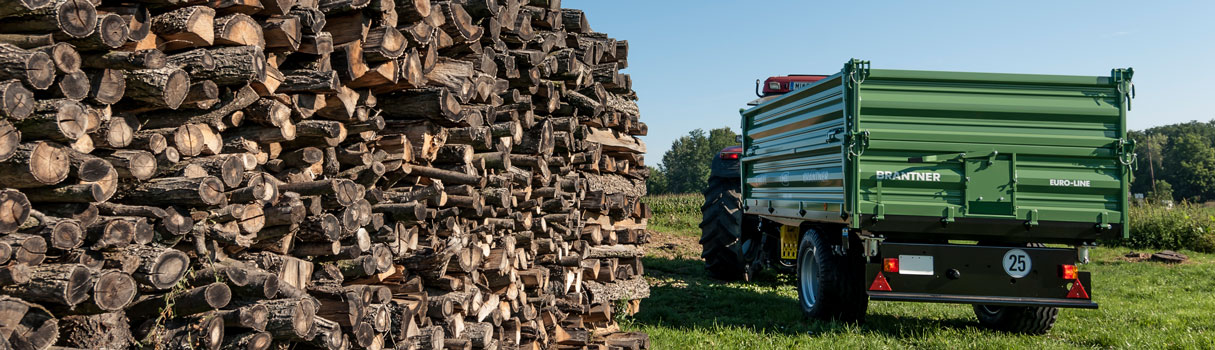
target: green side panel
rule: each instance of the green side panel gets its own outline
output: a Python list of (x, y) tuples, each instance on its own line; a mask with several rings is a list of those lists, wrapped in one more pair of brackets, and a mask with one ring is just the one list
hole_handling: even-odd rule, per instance
[(744, 149), (746, 153), (743, 162), (745, 209), (748, 213), (767, 215), (780, 215), (804, 219), (841, 221), (840, 214), (845, 201), (845, 177), (844, 158), (840, 150), (846, 127), (843, 75), (836, 74), (813, 86), (792, 93), (744, 112)]
[(1131, 143), (1126, 140), (1125, 102), (1130, 85), (1130, 70), (1115, 70), (1110, 77), (941, 72), (869, 69), (855, 60), (833, 78), (743, 112), (746, 153), (743, 164), (747, 213), (790, 219), (822, 220), (803, 213), (806, 208), (831, 212), (834, 219), (847, 218), (852, 227), (863, 228), (891, 217), (931, 219), (946, 223), (964, 219), (1005, 221), (1030, 228), (1052, 222), (1090, 224), (1098, 230), (1125, 224)]

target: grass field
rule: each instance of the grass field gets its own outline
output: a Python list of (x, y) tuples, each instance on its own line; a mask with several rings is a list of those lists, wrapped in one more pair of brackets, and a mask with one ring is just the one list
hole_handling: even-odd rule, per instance
[[(1131, 250), (1126, 248), (1100, 248), (1093, 251), (1093, 262), (1081, 268), (1094, 273), (1094, 299), (1101, 304), (1100, 310), (1062, 310), (1054, 329), (1046, 336), (1020, 336), (980, 328), (969, 306), (871, 301), (867, 321), (861, 324), (807, 321), (801, 317), (792, 277), (766, 272), (750, 283), (723, 283), (707, 278), (699, 254), (697, 219), (685, 205), (671, 203), (699, 203), (688, 196), (662, 196), (648, 199), (656, 214), (650, 226), (656, 230), (652, 242), (647, 246), (646, 273), (652, 287), (652, 296), (643, 302), (641, 312), (623, 322), (626, 329), (650, 333), (655, 349), (801, 349), (830, 348), (853, 349), (870, 348), (997, 349), (1020, 348), (1050, 349), (1063, 348), (1091, 348), (1166, 349), (1215, 348), (1215, 255), (1185, 251), (1192, 259), (1180, 265), (1133, 261), (1122, 256)], [(670, 204), (659, 211), (659, 204)]]

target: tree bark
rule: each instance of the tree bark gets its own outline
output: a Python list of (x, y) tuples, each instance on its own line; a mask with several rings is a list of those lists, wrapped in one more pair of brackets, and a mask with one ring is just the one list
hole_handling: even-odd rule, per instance
[(83, 55), (81, 65), (86, 68), (101, 69), (117, 69), (126, 70), (149, 69), (156, 69), (163, 68), (168, 62), (168, 58), (162, 51), (154, 49), (149, 50), (127, 51), (110, 51), (102, 53), (92, 53)]
[(102, 69), (88, 72), (90, 85), (89, 96), (94, 102), (106, 105), (119, 102), (125, 95), (126, 85), (126, 75), (125, 71), (116, 69)]
[(47, 54), (40, 51), (26, 50), (7, 44), (0, 44), (0, 80), (16, 79), (38, 90), (44, 90), (48, 88), (54, 83), (56, 69), (52, 60)]
[(70, 168), (69, 158), (66, 150), (59, 146), (52, 143), (41, 142), (23, 144), (17, 148), (9, 159), (0, 162), (0, 182), (4, 183), (6, 187), (15, 188), (27, 188), (58, 184), (67, 178)]
[(230, 96), (226, 95), (210, 109), (186, 109), (175, 111), (162, 111), (145, 114), (143, 128), (165, 128), (193, 124), (206, 124), (212, 127), (221, 126), (227, 127), (225, 119), (233, 113), (244, 109), (257, 101), (259, 96), (251, 87), (245, 86), (235, 90)]
[(204, 206), (219, 205), (225, 202), (223, 194), (225, 186), (218, 177), (206, 176), (208, 177), (192, 178), (179, 177), (173, 178), (159, 178), (148, 181), (126, 193), (123, 200), (165, 205), (195, 205)]
[(266, 43), (263, 37), (263, 33), (262, 26), (257, 23), (254, 19), (245, 14), (239, 13), (233, 13), (215, 19), (214, 26), (214, 41), (215, 45), (233, 46), (254, 46), (262, 48), (266, 47)]
[(69, 315), (62, 318), (59, 322), (60, 332), (59, 341), (62, 345), (84, 349), (124, 349), (133, 346), (134, 339), (129, 325), (130, 321), (123, 312), (112, 312), (94, 315)]
[(219, 349), (225, 350), (268, 350), (273, 343), (273, 338), (269, 332), (247, 332), (242, 334), (228, 335), (224, 338), (224, 342)]
[(96, 28), (89, 36), (82, 38), (73, 38), (69, 35), (65, 34), (60, 34), (58, 39), (73, 45), (76, 50), (85, 51), (105, 51), (121, 47), (126, 44), (130, 29), (124, 18), (119, 15), (110, 13), (112, 14), (100, 14), (96, 20)]
[(266, 72), (267, 66), (266, 57), (260, 46), (236, 46), (215, 48), (207, 50), (214, 59), (215, 67), (211, 69), (195, 70), (190, 71), (194, 79), (205, 80), (211, 80), (219, 86), (238, 86), (247, 84), (254, 81), (262, 81), (266, 79)]
[(267, 306), (269, 313), (266, 328), (266, 332), (270, 333), (275, 339), (291, 341), (308, 341), (314, 337), (316, 332), (316, 307), (311, 301), (296, 299), (279, 299), (261, 302), (261, 304)]
[(154, 16), (151, 20), (151, 31), (166, 43), (164, 50), (169, 51), (174, 51), (187, 48), (211, 46), (214, 42), (215, 36), (215, 9), (203, 6), (188, 6)]
[(30, 280), (27, 284), (7, 286), (0, 288), (4, 293), (27, 300), (71, 307), (85, 301), (89, 296), (94, 279), (86, 266), (75, 264), (48, 264), (33, 267)]
[(158, 69), (144, 69), (128, 71), (125, 81), (126, 87), (124, 96), (149, 104), (153, 107), (176, 109), (181, 105), (189, 91), (190, 83), (190, 76), (182, 69), (175, 67), (166, 67)]
[[(97, 12), (92, 2), (85, 1), (58, 0), (50, 2), (49, 6), (44, 6), (22, 14), (18, 17), (5, 18), (0, 24), (0, 32), (11, 33), (52, 33), (61, 32), (73, 38), (85, 38), (92, 34), (96, 28)], [(12, 6), (6, 4), (5, 7)]]
[[(303, 35), (301, 22), (298, 17), (292, 16), (286, 17), (273, 17), (264, 21), (261, 27), (265, 37), (266, 50), (275, 51), (294, 52), (300, 49), (303, 41)], [(267, 3), (275, 2), (268, 0)]]

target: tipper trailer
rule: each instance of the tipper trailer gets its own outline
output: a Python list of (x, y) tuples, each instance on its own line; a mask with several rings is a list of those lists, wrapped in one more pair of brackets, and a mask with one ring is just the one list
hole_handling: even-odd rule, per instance
[(869, 300), (971, 303), (982, 324), (1009, 331), (1042, 334), (1050, 329), (1060, 308), (1097, 308), (1090, 274), (1076, 267), (1088, 261), (1088, 251), (1102, 236), (1126, 236), (1128, 193), (1135, 144), (1127, 138), (1126, 117), (1133, 91), (1132, 69), (1114, 69), (1109, 76), (1068, 76), (871, 69), (868, 61), (852, 60), (839, 73), (779, 96), (767, 96), (742, 113), (742, 146), (725, 149), (715, 160), (701, 225), (703, 253), (709, 273), (724, 279), (746, 278), (765, 265), (796, 272), (800, 304), (807, 316), (826, 319), (862, 320)]

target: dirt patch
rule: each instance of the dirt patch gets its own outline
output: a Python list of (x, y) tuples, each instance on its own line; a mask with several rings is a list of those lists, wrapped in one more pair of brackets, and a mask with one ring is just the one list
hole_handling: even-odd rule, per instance
[(1170, 250), (1165, 250), (1153, 254), (1136, 252), (1128, 252), (1119, 258), (1124, 261), (1135, 262), (1140, 262), (1149, 261), (1170, 264), (1183, 264), (1190, 262), (1189, 256)]
[(672, 260), (685, 259), (699, 260), (701, 248), (697, 237), (665, 233), (648, 230), (649, 242), (643, 246), (647, 256)]

